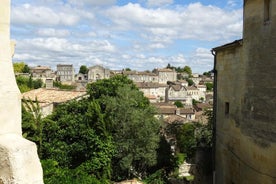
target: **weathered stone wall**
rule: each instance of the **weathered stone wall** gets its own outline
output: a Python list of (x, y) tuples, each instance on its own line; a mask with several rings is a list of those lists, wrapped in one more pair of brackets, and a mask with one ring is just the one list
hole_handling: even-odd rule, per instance
[(0, 13), (0, 71), (1, 75), (0, 82), (0, 184), (39, 184), (43, 183), (42, 169), (38, 157), (35, 144), (23, 138), (21, 130), (21, 95), (17, 86), (14, 75), (11, 59), (14, 48), (10, 47), (15, 45), (10, 42), (10, 0), (1, 0)]
[[(276, 83), (275, 79), (276, 63), (276, 1), (270, 0), (270, 8), (269, 21), (265, 20), (265, 11), (264, 0), (246, 0), (244, 4), (244, 23), (243, 44), (240, 46), (229, 47), (217, 51), (216, 60), (217, 79), (216, 128), (216, 183), (233, 184), (247, 184), (251, 183), (258, 184), (269, 184), (276, 183), (276, 118)], [(226, 103), (229, 103), (229, 112), (226, 112)]]

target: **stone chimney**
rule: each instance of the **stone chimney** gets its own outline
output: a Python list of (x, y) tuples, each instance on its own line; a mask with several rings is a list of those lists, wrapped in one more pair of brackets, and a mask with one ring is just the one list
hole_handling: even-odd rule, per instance
[(27, 140), (22, 137), (21, 122), (21, 95), (16, 83), (11, 59), (14, 51), (14, 47), (15, 43), (10, 41), (10, 0), (1, 0), (0, 13), (0, 71), (1, 75), (0, 80), (0, 184), (39, 184), (43, 183), (43, 179), (42, 168), (38, 158), (36, 145), (34, 143)]

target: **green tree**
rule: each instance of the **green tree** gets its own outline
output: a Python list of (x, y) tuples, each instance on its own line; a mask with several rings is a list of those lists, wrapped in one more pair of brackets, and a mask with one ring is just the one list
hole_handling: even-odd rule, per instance
[(175, 105), (179, 108), (180, 108), (184, 107), (182, 102), (180, 101), (175, 101), (174, 104)]
[(28, 65), (25, 64), (22, 70), (22, 73), (30, 73), (30, 69)]
[(123, 70), (127, 71), (131, 71), (131, 69), (130, 68), (126, 68)]
[(147, 169), (156, 163), (156, 150), (158, 146), (160, 124), (154, 116), (155, 112), (153, 108), (150, 104), (147, 98), (144, 97), (143, 93), (139, 91), (132, 81), (125, 76), (115, 76), (109, 79), (104, 79), (88, 85), (88, 90), (89, 98), (99, 101), (102, 111), (105, 115), (105, 122), (108, 122), (106, 127), (112, 135), (116, 149), (116, 153), (112, 160), (113, 176), (114, 180), (123, 180), (137, 175), (142, 176), (147, 175)]
[(94, 83), (88, 84), (87, 89), (87, 91), (91, 99), (98, 99), (102, 97), (109, 96), (117, 96), (117, 89), (123, 86), (128, 85), (132, 88), (130, 89), (134, 89), (138, 90), (138, 89), (132, 80), (128, 79), (127, 76), (121, 75), (115, 75), (115, 76), (109, 79), (106, 79), (100, 80)]
[(208, 121), (207, 124), (203, 124), (199, 123), (197, 126), (195, 133), (196, 141), (197, 139), (197, 144), (199, 147), (206, 148), (211, 148), (213, 144), (213, 123), (214, 119), (213, 110), (205, 110), (203, 114), (203, 115), (207, 116)]
[(185, 66), (183, 69), (183, 71), (189, 74), (190, 77), (192, 75), (192, 71), (190, 67), (189, 66)]
[(114, 145), (111, 137), (106, 130), (103, 115), (97, 102), (95, 101), (88, 101), (86, 99), (79, 101), (73, 101), (59, 106), (49, 118), (55, 123), (49, 123), (44, 125), (43, 150), (43, 159), (51, 159), (57, 162), (60, 167), (65, 169), (69, 168), (72, 172), (77, 169), (99, 179), (102, 178), (109, 179), (111, 174), (111, 159), (114, 153)]
[(17, 73), (23, 73), (23, 70), (26, 64), (23, 62), (17, 62), (13, 63), (14, 72)]
[(146, 175), (148, 168), (156, 164), (157, 158), (156, 149), (158, 148), (160, 124), (154, 116), (155, 111), (150, 105), (147, 99), (143, 95), (143, 93), (137, 90), (133, 90), (130, 86), (125, 86), (118, 88), (116, 97), (106, 98), (106, 113), (112, 125), (113, 138), (116, 146), (116, 153), (113, 160), (113, 164), (115, 176), (125, 179), (133, 176), (142, 177)]
[(43, 133), (43, 129), (44, 125), (45, 122), (49, 121), (51, 121), (46, 118), (43, 118), (42, 112), (37, 99), (34, 100), (36, 101), (29, 100), (31, 99), (22, 99), (22, 123), (23, 137), (32, 141), (36, 143), (38, 147), (38, 153), (41, 159), (42, 155)]
[(177, 130), (176, 137), (177, 141), (177, 145), (181, 152), (186, 154), (188, 159), (194, 158), (193, 157), (194, 155), (196, 150), (196, 146), (195, 129), (196, 128), (194, 124), (190, 123), (185, 123), (187, 124), (182, 125), (180, 129)]
[(213, 83), (206, 83), (205, 86), (206, 84), (207, 91), (212, 91), (213, 89)]
[(79, 73), (84, 74), (88, 74), (89, 69), (88, 69), (86, 65), (81, 65), (79, 71)]
[(187, 81), (189, 86), (195, 85), (194, 84), (194, 83), (192, 79), (186, 78), (186, 82)]

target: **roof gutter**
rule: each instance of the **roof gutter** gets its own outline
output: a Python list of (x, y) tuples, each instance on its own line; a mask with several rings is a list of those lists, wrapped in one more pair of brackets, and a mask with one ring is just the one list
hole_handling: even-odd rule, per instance
[(213, 139), (212, 142), (213, 143), (212, 148), (212, 159), (213, 177), (213, 184), (215, 184), (216, 178), (216, 166), (215, 168), (216, 162), (216, 155), (215, 157), (216, 149), (216, 124), (217, 106), (217, 68), (216, 70), (217, 58), (216, 51), (213, 49), (212, 48), (211, 52), (214, 57), (214, 64), (213, 71), (212, 71), (214, 74), (214, 85), (213, 90), (214, 94), (213, 101), (214, 99), (213, 108), (213, 122), (212, 139)]

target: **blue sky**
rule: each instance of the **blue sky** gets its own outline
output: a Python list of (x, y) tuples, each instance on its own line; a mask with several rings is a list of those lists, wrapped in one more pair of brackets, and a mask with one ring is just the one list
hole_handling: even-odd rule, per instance
[(242, 38), (242, 0), (168, 0), (85, 0), (12, 0), (11, 19), (11, 38), (16, 41), (16, 53), (13, 60), (26, 62), (30, 66), (42, 65), (49, 66), (55, 71), (57, 64), (73, 64), (77, 73), (80, 65), (92, 66), (98, 64), (110, 69), (118, 69), (129, 68), (140, 71), (166, 67), (168, 63), (178, 67), (190, 66), (194, 72), (199, 73), (211, 70), (213, 66), (213, 57), (210, 52), (211, 48)]

